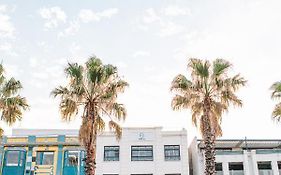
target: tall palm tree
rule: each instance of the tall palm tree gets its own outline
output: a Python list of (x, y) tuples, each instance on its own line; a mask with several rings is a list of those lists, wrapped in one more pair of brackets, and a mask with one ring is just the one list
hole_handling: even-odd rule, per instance
[(122, 129), (118, 123), (118, 121), (125, 120), (126, 112), (124, 105), (117, 102), (117, 98), (118, 94), (123, 92), (128, 83), (120, 78), (117, 71), (117, 68), (109, 64), (107, 65), (103, 65), (101, 60), (94, 56), (86, 62), (84, 66), (76, 63), (69, 63), (65, 70), (66, 75), (68, 79), (68, 84), (65, 86), (60, 86), (54, 89), (51, 94), (55, 97), (59, 96), (61, 97), (60, 106), (59, 106), (61, 115), (63, 120), (69, 121), (80, 112), (82, 117), (82, 122), (79, 133), (80, 142), (84, 145), (86, 151), (85, 168), (86, 175), (95, 175), (96, 161), (96, 146), (97, 134), (105, 129), (106, 123), (108, 120), (108, 125), (111, 130), (115, 132), (117, 139), (120, 139), (122, 133)]
[(175, 93), (171, 103), (173, 110), (190, 109), (192, 113), (192, 121), (195, 126), (198, 126), (204, 142), (205, 160), (205, 175), (215, 175), (215, 139), (222, 135), (221, 124), (222, 114), (227, 111), (231, 103), (235, 106), (242, 106), (242, 101), (234, 94), (240, 87), (245, 85), (246, 80), (238, 74), (232, 77), (227, 76), (227, 71), (231, 68), (231, 64), (227, 61), (222, 59), (217, 59), (212, 62), (212, 64), (207, 60), (193, 59), (189, 59), (188, 68), (191, 72), (191, 80), (187, 79), (184, 75), (180, 74), (174, 78), (171, 84), (171, 91)]
[[(5, 72), (2, 64), (0, 64), (0, 102), (1, 120), (8, 124), (10, 126), (16, 122), (16, 121), (20, 121), (22, 119), (23, 111), (27, 110), (30, 107), (27, 103), (26, 98), (19, 95), (19, 92), (22, 88), (21, 82), (13, 78), (11, 78), (7, 79), (5, 76), (4, 72)], [(2, 128), (0, 128), (0, 136), (2, 136), (4, 132)]]
[[(275, 99), (280, 100), (281, 94), (281, 81), (273, 83), (271, 87), (270, 86), (270, 90), (272, 90), (272, 92), (271, 97), (274, 101)], [(279, 104), (276, 104), (274, 109), (272, 113), (272, 115), (273, 119), (274, 119), (279, 122), (280, 122), (281, 118), (281, 102), (277, 103)]]

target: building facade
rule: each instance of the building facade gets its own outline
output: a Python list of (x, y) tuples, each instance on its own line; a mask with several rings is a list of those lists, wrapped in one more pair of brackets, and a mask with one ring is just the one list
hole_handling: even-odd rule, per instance
[[(216, 140), (216, 167), (217, 175), (281, 175), (281, 140), (246, 140)], [(196, 175), (204, 175), (204, 150), (203, 152), (204, 145), (202, 141), (195, 138), (191, 144), (189, 148), (191, 169), (191, 174)]]
[[(97, 163), (96, 174), (99, 175), (189, 175), (187, 135), (186, 130), (174, 131), (163, 131), (161, 127), (153, 127), (149, 128), (124, 128), (121, 141), (116, 140), (115, 135), (111, 132), (105, 132), (97, 137)], [(1, 161), (1, 169), (2, 175), (58, 175), (84, 175), (84, 165), (85, 151), (79, 144), (77, 135), (79, 131), (73, 130), (19, 130), (13, 130), (12, 136), (3, 138), (0, 150)]]

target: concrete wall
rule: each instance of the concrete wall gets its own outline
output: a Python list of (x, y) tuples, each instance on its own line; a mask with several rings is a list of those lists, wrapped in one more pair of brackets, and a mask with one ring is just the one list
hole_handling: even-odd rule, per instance
[[(127, 128), (123, 129), (123, 135), (121, 140), (118, 143), (113, 135), (103, 135), (99, 137), (97, 145), (98, 145), (97, 149), (98, 153), (97, 158), (97, 174), (118, 174), (122, 175), (137, 174), (151, 174), (155, 175), (174, 174), (188, 175), (189, 167), (188, 161), (188, 157), (187, 134), (185, 130), (179, 131), (164, 131), (159, 127), (155, 128)], [(153, 145), (153, 161), (131, 161), (131, 145)], [(164, 156), (164, 145), (180, 145), (181, 160), (177, 161), (165, 161)], [(103, 152), (104, 146), (120, 146), (120, 161), (103, 161)]]

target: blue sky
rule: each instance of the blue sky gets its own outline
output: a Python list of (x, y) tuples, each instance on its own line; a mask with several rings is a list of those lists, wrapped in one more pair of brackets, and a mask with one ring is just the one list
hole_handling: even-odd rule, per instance
[[(281, 130), (281, 126), (274, 123), (271, 119), (271, 112), (275, 103), (271, 101), (269, 88), (272, 83), (281, 79), (280, 69), (281, 57), (281, 3), (277, 0), (216, 0), (212, 1), (202, 0), (187, 0), (119, 1), (115, 0), (101, 1), (49, 1), (37, 0), (19, 1), (3, 0), (0, 4), (0, 56), (9, 76), (13, 76), (20, 80), (24, 87), (22, 94), (26, 96), (31, 106), (30, 110), (25, 113), (22, 121), (13, 126), (17, 128), (79, 128), (80, 124), (79, 118), (71, 123), (62, 123), (58, 111), (58, 101), (50, 97), (50, 92), (54, 87), (65, 83), (63, 69), (69, 61), (83, 63), (90, 56), (94, 54), (105, 62), (118, 66), (120, 73), (131, 85), (119, 99), (127, 106), (128, 116), (124, 126), (162, 126), (167, 129), (188, 128), (191, 137), (197, 134), (195, 129), (191, 127), (189, 111), (173, 112), (170, 107), (172, 95), (169, 91), (170, 83), (179, 72), (187, 75), (186, 66), (188, 58), (193, 57), (208, 59), (223, 58), (228, 60), (234, 64), (232, 73), (239, 72), (249, 81), (248, 85), (239, 92), (240, 97), (244, 100), (244, 107), (232, 109), (225, 116), (222, 124), (225, 138), (278, 138)], [(11, 133), (11, 129), (2, 124), (5, 128), (7, 134)]]

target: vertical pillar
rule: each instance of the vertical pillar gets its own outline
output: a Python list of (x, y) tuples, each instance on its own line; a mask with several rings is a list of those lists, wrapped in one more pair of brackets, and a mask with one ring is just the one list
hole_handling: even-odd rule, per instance
[(28, 149), (27, 153), (26, 166), (26, 174), (24, 175), (32, 175), (33, 173), (34, 167), (32, 167), (32, 159), (33, 147), (35, 146), (31, 145), (36, 142), (36, 136), (28, 136)]
[(253, 150), (252, 149), (251, 154), (252, 160), (251, 158), (252, 164), (252, 168), (253, 174), (259, 174), (258, 169), (258, 167), (256, 157), (256, 152), (257, 151)]
[(274, 175), (279, 175), (278, 166), (277, 161), (276, 160), (272, 160), (271, 163), (273, 174)]
[(7, 137), (5, 136), (3, 136), (1, 140), (0, 149), (0, 174), (2, 174), (3, 163), (5, 162), (2, 162), (4, 159), (5, 152), (3, 144), (4, 145), (6, 142), (7, 144)]
[(222, 165), (223, 175), (229, 175), (229, 166), (228, 162), (224, 162), (226, 161), (222, 162)]
[(248, 157), (250, 156), (248, 151), (246, 150), (244, 150), (243, 153), (243, 166), (245, 175), (251, 175), (249, 162), (249, 158)]
[(57, 170), (56, 175), (60, 175), (62, 174), (63, 164), (62, 165), (63, 161), (63, 144), (65, 141), (65, 136), (63, 135), (59, 135), (57, 139), (58, 143), (59, 143), (58, 146), (58, 153), (57, 166)]

